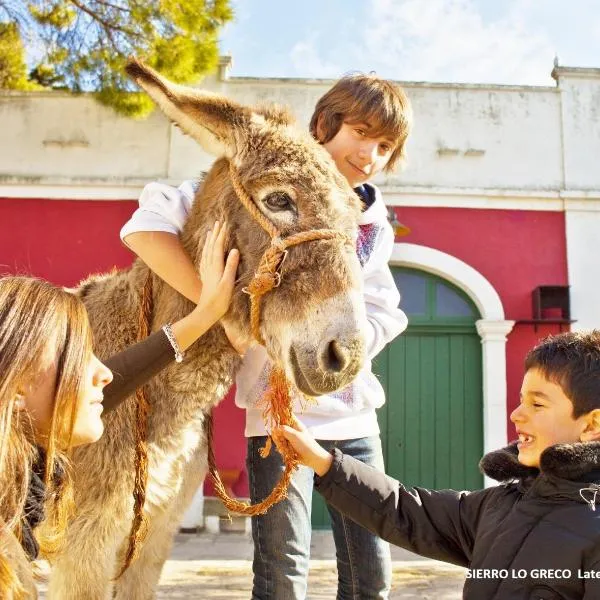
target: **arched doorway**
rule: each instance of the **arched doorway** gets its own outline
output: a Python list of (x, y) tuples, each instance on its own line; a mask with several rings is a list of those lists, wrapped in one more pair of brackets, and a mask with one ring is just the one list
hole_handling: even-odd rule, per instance
[(444, 279), (421, 270), (392, 267), (392, 274), (402, 294), (401, 306), (409, 318), (408, 329), (384, 349), (373, 364), (386, 393), (387, 402), (378, 412), (387, 473), (406, 484), (435, 488), (473, 489), (482, 487), (483, 479), (476, 466), (483, 453), (483, 401), (481, 343), (475, 324), (480, 317), (477, 307), (465, 293)]
[[(475, 323), (478, 336), (476, 347), (480, 358), (479, 387), (482, 391), (483, 412), (479, 411), (480, 429), (483, 437), (482, 450), (475, 461), (475, 466), (482, 454), (506, 445), (506, 337), (512, 329), (515, 321), (505, 320), (501, 299), (493, 286), (482, 274), (466, 263), (455, 257), (433, 248), (408, 243), (395, 243), (389, 266), (418, 270), (437, 277), (463, 296), (480, 317)], [(312, 522), (314, 527), (328, 527), (329, 518), (325, 504), (320, 495), (315, 493), (313, 497)], [(474, 351), (475, 337), (466, 342), (470, 352)], [(405, 308), (406, 291), (400, 287), (403, 298), (400, 305)], [(476, 438), (472, 437), (466, 444), (476, 444)], [(426, 480), (420, 480), (420, 485), (430, 485)], [(469, 487), (481, 487), (481, 478), (478, 483)], [(485, 485), (492, 485), (491, 481), (486, 478)], [(387, 447), (383, 450), (388, 454), (392, 451)], [(471, 478), (479, 477), (471, 472)], [(381, 416), (382, 421), (390, 416)], [(450, 478), (459, 476), (455, 472)], [(479, 375), (474, 374), (475, 382)], [(437, 484), (430, 487), (443, 487)], [(455, 328), (454, 335), (459, 333)]]
[[(502, 302), (497, 292), (490, 282), (479, 272), (468, 264), (453, 256), (436, 249), (424, 246), (406, 243), (395, 243), (389, 265), (419, 269), (438, 276), (451, 283), (461, 290), (473, 301), (481, 316), (476, 324), (482, 347), (484, 454), (507, 444), (506, 429), (507, 414), (506, 405), (506, 339), (514, 325), (514, 321), (505, 319)], [(492, 481), (486, 478), (486, 485), (493, 485)]]

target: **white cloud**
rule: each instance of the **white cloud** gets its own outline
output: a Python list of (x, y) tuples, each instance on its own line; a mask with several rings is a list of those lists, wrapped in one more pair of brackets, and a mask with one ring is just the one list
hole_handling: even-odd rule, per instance
[(526, 83), (547, 83), (554, 49), (544, 32), (532, 30), (531, 23), (527, 24), (524, 19), (529, 2), (521, 0), (513, 2), (502, 17), (486, 22), (472, 0), (406, 0), (399, 2), (391, 0), (373, 0), (369, 28), (370, 34), (366, 41), (367, 54), (389, 69), (395, 69), (404, 79), (415, 80)]
[(290, 52), (290, 56), (293, 65), (296, 71), (304, 76), (308, 76), (318, 78), (337, 78), (344, 69), (334, 61), (326, 60), (320, 56), (317, 47), (317, 37), (314, 33), (306, 40), (300, 41), (295, 44)]
[(321, 35), (314, 31), (309, 38), (295, 44), (291, 53), (292, 62), (297, 72), (303, 76), (334, 77), (352, 69), (373, 70), (386, 77), (403, 80), (454, 82), (479, 82), (533, 84), (552, 84), (549, 76), (555, 51), (547, 32), (536, 22), (535, 13), (544, 8), (531, 0), (506, 0), (495, 13), (486, 15), (480, 9), (481, 3), (475, 0), (369, 0), (366, 19), (352, 27), (341, 17), (336, 31)]

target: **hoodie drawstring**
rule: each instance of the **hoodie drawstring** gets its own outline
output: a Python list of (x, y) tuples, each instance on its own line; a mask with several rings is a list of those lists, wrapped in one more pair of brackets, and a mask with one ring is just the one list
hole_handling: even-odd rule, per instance
[[(596, 511), (596, 498), (600, 490), (600, 485), (592, 484), (591, 486), (584, 488), (580, 489), (579, 492), (581, 497), (589, 506), (592, 511)], [(592, 494), (591, 499), (583, 492), (589, 492)]]

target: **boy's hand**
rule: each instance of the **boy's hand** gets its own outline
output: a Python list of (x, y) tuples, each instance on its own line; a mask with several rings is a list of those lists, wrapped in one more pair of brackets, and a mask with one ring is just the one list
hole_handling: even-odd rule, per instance
[(316, 474), (323, 477), (329, 470), (333, 461), (333, 456), (318, 444), (302, 423), (296, 420), (298, 430), (286, 425), (281, 426), (273, 431), (273, 436), (282, 436), (288, 441), (297, 453), (301, 463), (313, 469)]
[(202, 291), (197, 307), (194, 312), (210, 316), (210, 320), (216, 322), (226, 314), (231, 301), (239, 258), (239, 252), (236, 248), (231, 250), (225, 262), (225, 249), (226, 227), (216, 222), (212, 230), (208, 234), (203, 249), (200, 265), (200, 276), (202, 283)]

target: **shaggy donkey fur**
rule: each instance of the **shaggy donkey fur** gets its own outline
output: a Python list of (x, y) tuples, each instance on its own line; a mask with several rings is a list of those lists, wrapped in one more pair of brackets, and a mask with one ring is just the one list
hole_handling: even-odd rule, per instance
[[(148, 600), (152, 597), (181, 516), (206, 473), (205, 415), (225, 395), (240, 361), (219, 325), (214, 326), (188, 352), (183, 363), (170, 366), (146, 387), (151, 408), (148, 423), (149, 480), (144, 510), (150, 525), (139, 557), (118, 581), (113, 581), (123, 556), (124, 542), (131, 526), (135, 412), (132, 398), (107, 415), (105, 435), (98, 443), (77, 450), (74, 459), (77, 515), (69, 529), (65, 550), (53, 566), (48, 596), (54, 600)], [(241, 106), (223, 97), (172, 84), (137, 62), (129, 71), (174, 123), (219, 158), (201, 185), (181, 237), (185, 249), (197, 265), (207, 230), (218, 220), (229, 224), (228, 248), (238, 247), (241, 257), (233, 300), (226, 319), (242, 331), (249, 331), (248, 296), (241, 291), (251, 279), (270, 239), (235, 197), (229, 177), (229, 163), (234, 166), (242, 184), (264, 215), (271, 219), (284, 236), (310, 229), (330, 228), (356, 239), (360, 202), (325, 151), (309, 135), (294, 127), (288, 113), (277, 108), (257, 109)], [(334, 240), (320, 240), (291, 247), (283, 267), (281, 285), (265, 296), (262, 304), (261, 333), (270, 355), (278, 358), (289, 380), (310, 395), (319, 395), (347, 385), (357, 374), (364, 360), (364, 303), (361, 296), (360, 267), (354, 249)], [(140, 293), (149, 269), (139, 260), (128, 271), (91, 278), (80, 287), (95, 335), (97, 355), (105, 357), (135, 341)], [(154, 330), (189, 313), (192, 304), (154, 276), (153, 285), (154, 317), (150, 328)]]

